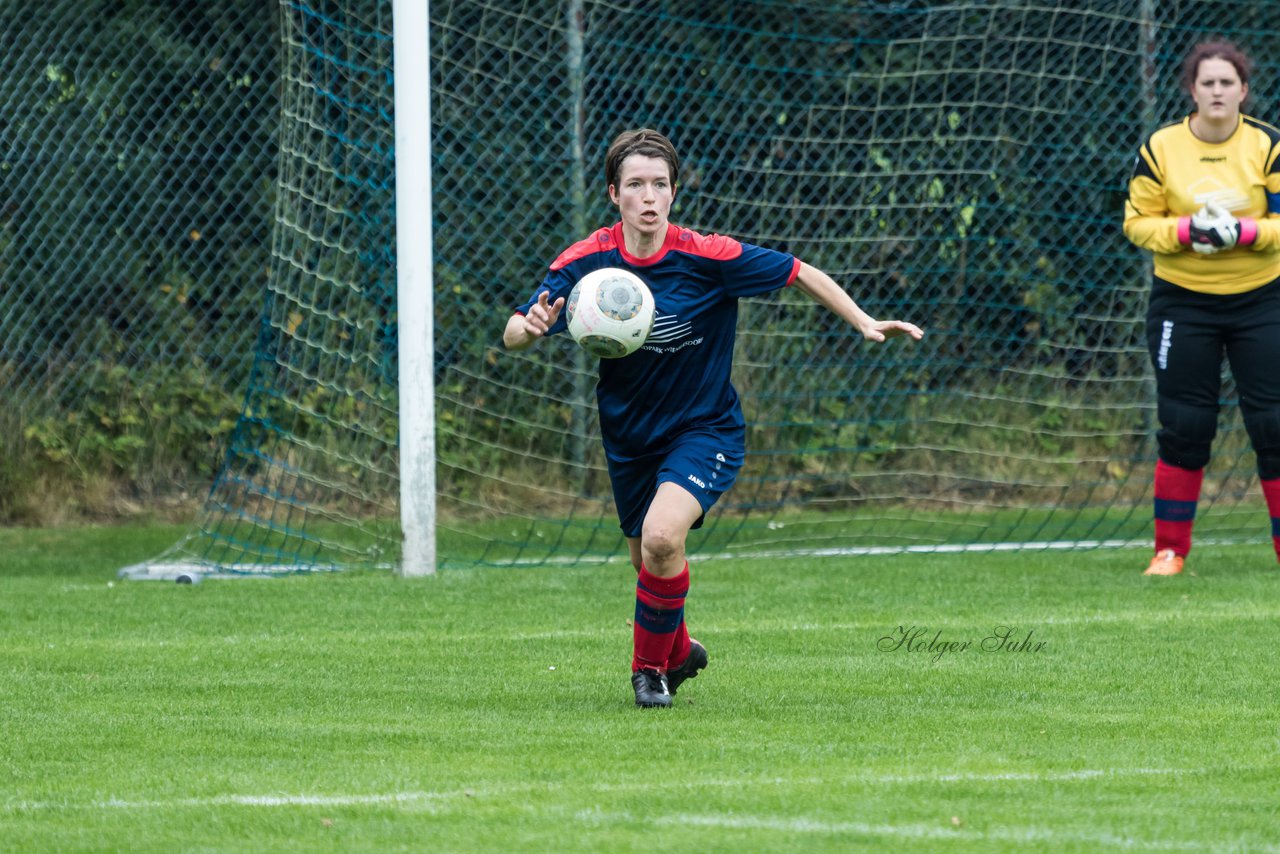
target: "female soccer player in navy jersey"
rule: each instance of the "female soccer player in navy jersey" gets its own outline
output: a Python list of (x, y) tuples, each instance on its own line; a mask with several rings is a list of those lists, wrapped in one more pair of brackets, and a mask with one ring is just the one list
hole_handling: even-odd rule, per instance
[(637, 575), (631, 682), (638, 707), (666, 707), (682, 681), (695, 676), (709, 661), (704, 647), (689, 636), (682, 614), (690, 582), (685, 550), (687, 533), (701, 524), (705, 513), (732, 485), (745, 457), (745, 426), (739, 399), (730, 381), (739, 298), (763, 294), (792, 284), (843, 318), (867, 339), (878, 342), (903, 334), (920, 340), (923, 331), (908, 322), (875, 320), (862, 311), (829, 276), (789, 255), (716, 235), (705, 236), (669, 223), (680, 163), (671, 141), (651, 128), (620, 133), (607, 150), (604, 166), (609, 196), (622, 220), (569, 247), (555, 260), (539, 289), (509, 320), (503, 333), (506, 348), (520, 351), (567, 326), (560, 312), (573, 285), (588, 272), (605, 267), (625, 267), (643, 278), (654, 295), (658, 315), (651, 336), (641, 349), (625, 358), (601, 360), (597, 396), (600, 426), (616, 506)]
[(1273, 541), (1280, 556), (1280, 161), (1280, 130), (1240, 112), (1249, 92), (1250, 59), (1232, 43), (1214, 41), (1197, 44), (1183, 61), (1181, 81), (1197, 108), (1189, 115), (1154, 132), (1139, 149), (1129, 187), (1123, 231), (1133, 243), (1154, 253), (1153, 283), (1145, 330), (1157, 381), (1158, 453), (1154, 484), (1155, 554), (1144, 574), (1165, 576), (1181, 573), (1190, 545), (1196, 506), (1217, 425), (1222, 357), (1225, 352), (1238, 388), (1244, 423), (1256, 454), (1257, 468), (1271, 519)]

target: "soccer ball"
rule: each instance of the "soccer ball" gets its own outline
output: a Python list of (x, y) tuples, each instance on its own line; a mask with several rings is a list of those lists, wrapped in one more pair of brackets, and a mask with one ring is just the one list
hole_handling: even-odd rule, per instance
[(635, 273), (619, 268), (605, 268), (588, 273), (580, 279), (571, 292), (566, 305), (568, 332), (585, 351), (598, 358), (618, 358), (631, 354), (642, 346), (651, 332), (655, 316), (655, 304), (652, 294), (646, 284)]

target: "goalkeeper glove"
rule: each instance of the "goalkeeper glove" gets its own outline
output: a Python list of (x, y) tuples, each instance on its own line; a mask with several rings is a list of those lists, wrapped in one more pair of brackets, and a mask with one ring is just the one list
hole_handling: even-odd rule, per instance
[(1180, 218), (1178, 224), (1178, 235), (1181, 242), (1200, 254), (1209, 254), (1238, 246), (1249, 246), (1256, 240), (1257, 234), (1256, 220), (1249, 218), (1237, 219), (1226, 210), (1213, 202), (1209, 202), (1193, 216)]

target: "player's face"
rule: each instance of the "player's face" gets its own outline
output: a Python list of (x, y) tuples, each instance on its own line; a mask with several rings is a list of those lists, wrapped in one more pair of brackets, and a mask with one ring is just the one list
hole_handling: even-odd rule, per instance
[(634, 153), (622, 162), (618, 175), (618, 183), (609, 187), (610, 198), (619, 209), (624, 227), (645, 235), (665, 236), (669, 214), (674, 195), (669, 166), (666, 160)]
[(1191, 94), (1201, 118), (1212, 121), (1235, 122), (1248, 90), (1247, 84), (1242, 83), (1235, 66), (1227, 60), (1212, 58), (1200, 61)]

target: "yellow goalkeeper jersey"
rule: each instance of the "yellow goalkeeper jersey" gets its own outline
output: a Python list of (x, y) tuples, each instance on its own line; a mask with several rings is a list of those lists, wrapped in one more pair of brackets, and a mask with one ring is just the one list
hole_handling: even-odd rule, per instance
[[(1188, 289), (1207, 293), (1228, 294), (1252, 290), (1280, 276), (1280, 142), (1280, 129), (1242, 114), (1237, 130), (1223, 143), (1210, 143), (1199, 140), (1190, 130), (1190, 116), (1153, 132), (1140, 149), (1134, 163), (1125, 211), (1124, 232), (1131, 242), (1154, 253), (1154, 273), (1160, 278)], [(1210, 254), (1197, 253), (1178, 242), (1177, 218), (1193, 214), (1211, 200), (1238, 217), (1253, 217), (1257, 222), (1257, 238), (1253, 245)]]

